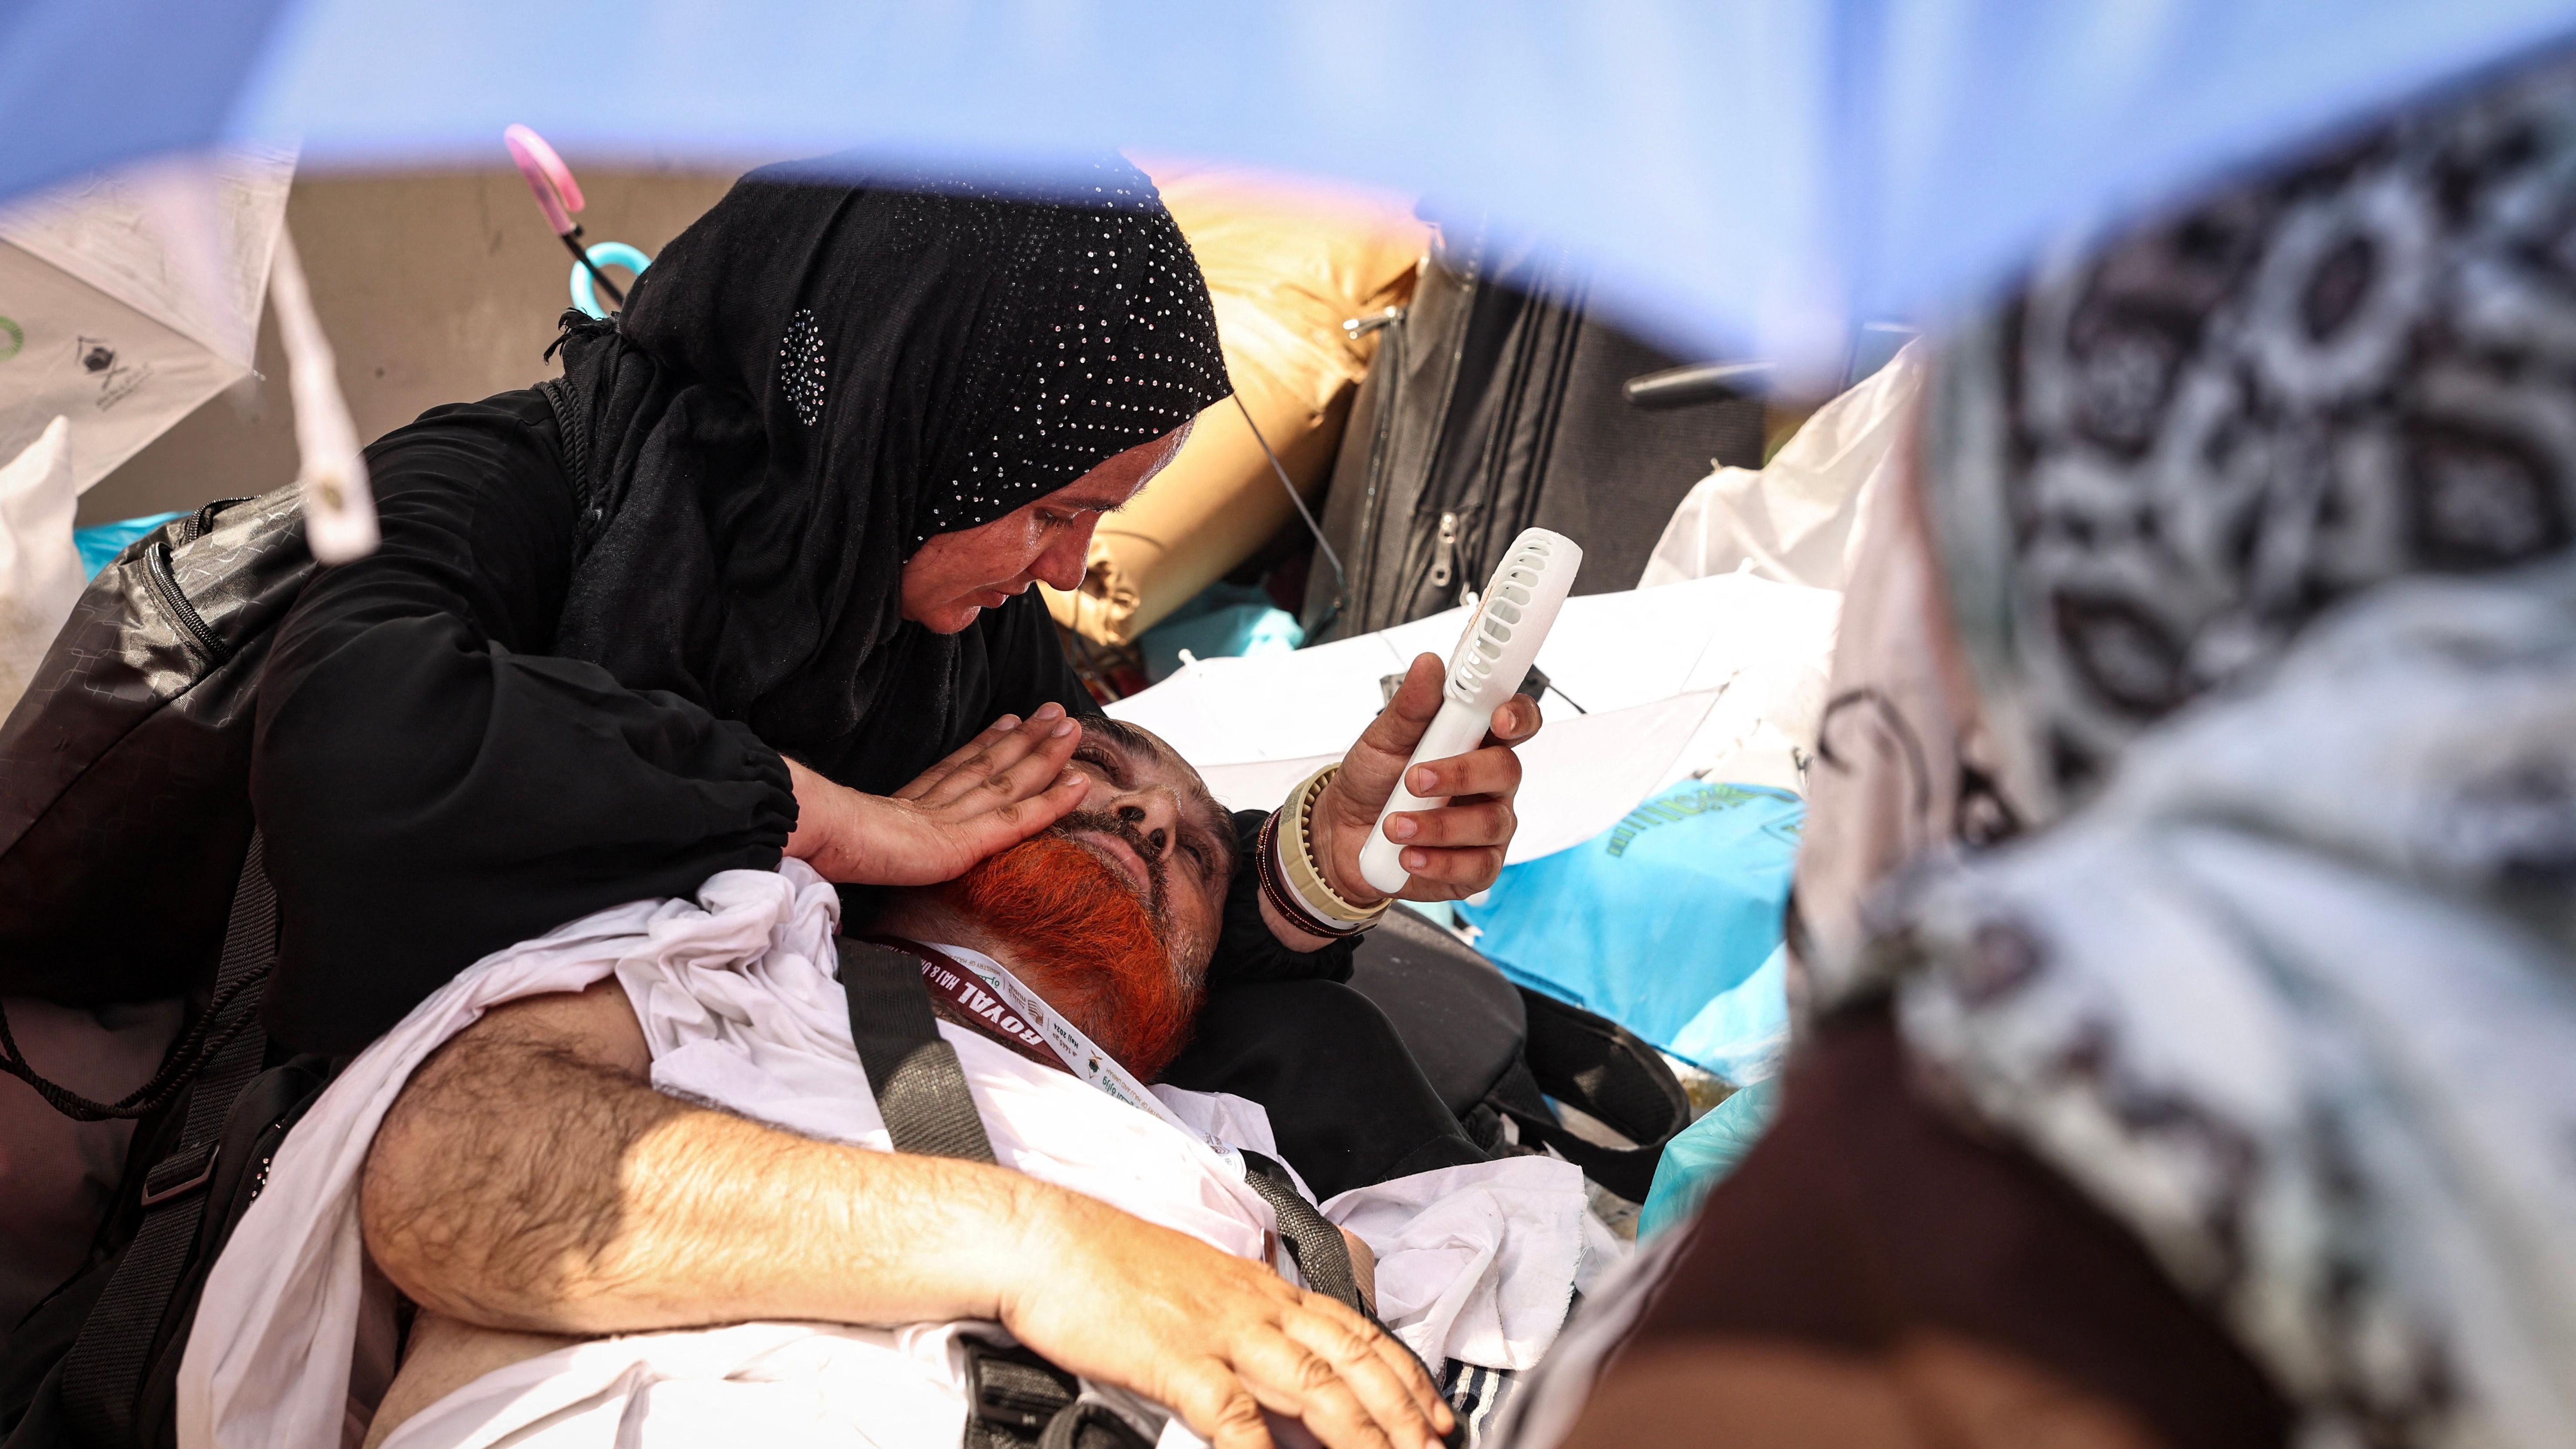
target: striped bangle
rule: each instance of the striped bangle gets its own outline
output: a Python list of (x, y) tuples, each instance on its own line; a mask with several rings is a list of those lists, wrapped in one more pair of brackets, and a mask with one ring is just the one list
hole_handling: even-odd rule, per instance
[(1289, 812), (1283, 807), (1265, 820), (1258, 839), (1256, 871), (1262, 896), (1285, 922), (1305, 934), (1330, 939), (1338, 939), (1357, 934), (1361, 927), (1326, 920), (1305, 905), (1285, 883), (1279, 865), (1279, 851), (1276, 841), (1280, 819)]
[(1257, 847), (1261, 888), (1275, 910), (1301, 931), (1330, 939), (1352, 936), (1376, 924), (1392, 903), (1391, 898), (1367, 909), (1352, 904), (1331, 887), (1314, 858), (1311, 832), (1313, 807), (1338, 768), (1329, 765), (1304, 781), (1281, 808), (1265, 821)]

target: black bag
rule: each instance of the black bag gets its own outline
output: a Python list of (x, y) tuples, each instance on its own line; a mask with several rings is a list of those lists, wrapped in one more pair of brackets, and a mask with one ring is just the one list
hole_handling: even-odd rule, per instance
[(1320, 556), (1309, 573), (1302, 619), (1317, 640), (1368, 632), (1446, 610), (1483, 585), (1504, 550), (1523, 528), (1542, 525), (1575, 539), (1586, 550), (1578, 594), (1632, 589), (1675, 507), (1714, 464), (1760, 467), (1764, 422), (1761, 402), (1739, 398), (1653, 412), (1626, 401), (1620, 389), (1628, 379), (1672, 367), (1679, 360), (1589, 314), (1587, 280), (1561, 255), (1534, 247), (1501, 245), (1476, 231), (1442, 235), (1424, 264), (1410, 307), (1383, 326), (1380, 349), (1353, 404), (1325, 504), (1322, 533), (1342, 562), (1342, 577)]
[[(289, 487), (259, 498), (218, 500), (151, 532), (128, 547), (92, 580), (0, 731), (0, 995), (28, 995), (74, 1006), (166, 1000), (200, 988), (219, 945), (253, 825), (247, 790), (257, 683), (278, 623), (316, 567), (304, 541), (300, 495)], [(149, 887), (151, 909), (135, 910), (136, 891)]]
[[(1691, 1122), (1687, 1094), (1658, 1052), (1615, 1022), (1509, 981), (1497, 966), (1448, 932), (1406, 910), (1391, 910), (1357, 947), (1350, 984), (1383, 1010), (1441, 1098), (1481, 1148), (1496, 1149), (1507, 1121), (1521, 1143), (1550, 1146), (1606, 1189), (1634, 1203), (1645, 1200), (1664, 1144)], [(1632, 1145), (1611, 1147), (1582, 1137), (1565, 1126), (1553, 1104), (1568, 1105), (1608, 1127)]]
[[(282, 1056), (256, 1024), (262, 989), (276, 961), (279, 916), (254, 833), (231, 900), (211, 997), (155, 1082), (169, 1082), (161, 1103), (141, 1112), (116, 1202), (94, 1240), (87, 1264), (17, 1325), (0, 1360), (0, 1428), (9, 1449), (165, 1449), (175, 1443), (175, 1382), (202, 1283), (240, 1219), (265, 1184), (268, 1167), (287, 1134), (332, 1078), (336, 1064), (314, 1055)], [(56, 1107), (81, 1117), (138, 1113), (80, 1100), (38, 1080), (34, 1084)]]

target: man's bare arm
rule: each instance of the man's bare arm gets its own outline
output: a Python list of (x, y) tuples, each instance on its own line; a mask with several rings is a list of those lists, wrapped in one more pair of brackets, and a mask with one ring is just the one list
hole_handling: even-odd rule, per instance
[[(580, 994), (537, 997), (503, 1006), (452, 1041), (417, 1071), (380, 1128), (361, 1184), (365, 1240), (383, 1271), (418, 1303), (460, 1320), (528, 1332), (601, 1333), (772, 1317), (878, 1323), (992, 1315), (997, 1243), (954, 1225), (1026, 1216), (1018, 1200), (1033, 1181), (948, 1160), (865, 1153), (776, 1131), (650, 1090), (648, 1047), (621, 990), (610, 980)], [(910, 1268), (934, 1256), (945, 1266), (934, 1276)]]
[(1260, 1408), (1301, 1419), (1335, 1449), (1428, 1445), (1451, 1416), (1409, 1356), (1336, 1302), (1292, 1287), (1264, 1268), (1019, 1173), (954, 1160), (872, 1152), (800, 1137), (652, 1091), (646, 1043), (620, 988), (607, 981), (583, 993), (533, 998), (495, 1009), (418, 1069), (381, 1126), (362, 1178), (361, 1221), (369, 1251), (394, 1284), (426, 1308), (466, 1322), (523, 1331), (593, 1334), (774, 1318), (881, 1324), (991, 1318), (1068, 1368), (1168, 1403), (1225, 1449), (1262, 1444)]

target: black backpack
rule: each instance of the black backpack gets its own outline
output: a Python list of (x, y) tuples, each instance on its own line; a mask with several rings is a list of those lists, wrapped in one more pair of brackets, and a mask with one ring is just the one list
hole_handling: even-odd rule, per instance
[[(219, 945), (254, 825), (246, 790), (258, 682), (277, 625), (316, 568), (303, 539), (301, 498), (291, 487), (257, 499), (219, 499), (136, 540), (92, 580), (0, 731), (0, 995), (29, 995), (74, 1006), (171, 999), (200, 989)], [(152, 910), (132, 908), (140, 883), (150, 883)]]
[[(304, 538), (301, 495), (292, 485), (260, 497), (216, 500), (137, 539), (90, 582), (0, 732), (0, 993), (80, 1007), (180, 999), (191, 1022), (150, 1081), (115, 1102), (88, 1101), (33, 1072), (0, 1017), (0, 1071), (24, 1079), (49, 1105), (78, 1120), (134, 1119), (121, 1185), (80, 1270), (17, 1325), (0, 1325), (0, 1448), (167, 1445), (173, 1436), (172, 1389), (199, 1283), (264, 1180), (266, 1162), (337, 1066), (321, 1056), (291, 1054), (260, 1030), (261, 997), (277, 955), (277, 914), (247, 791), (259, 683), (279, 624), (317, 568)], [(567, 471), (578, 475), (586, 440), (559, 378), (537, 384), (556, 412)], [(148, 885), (150, 909), (133, 907)]]

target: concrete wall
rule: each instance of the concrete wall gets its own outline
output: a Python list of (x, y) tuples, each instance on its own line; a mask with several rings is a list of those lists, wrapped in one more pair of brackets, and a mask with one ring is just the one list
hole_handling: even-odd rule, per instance
[[(520, 175), (506, 166), (485, 172), (298, 178), (286, 209), (361, 437), (372, 438), (437, 405), (527, 385), (557, 370), (541, 359), (566, 304), (570, 256), (545, 225)], [(263, 318), (255, 379), (207, 403), (82, 496), (78, 520), (83, 525), (193, 506), (210, 498), (262, 493), (293, 480), (296, 461), (284, 360), (271, 319)], [(582, 217), (588, 242), (625, 241), (652, 255), (724, 193), (733, 175), (677, 170), (610, 170), (585, 167), (571, 157), (589, 203)]]

